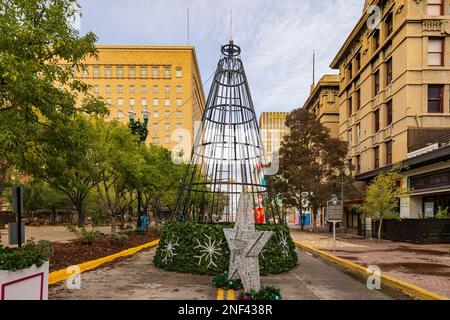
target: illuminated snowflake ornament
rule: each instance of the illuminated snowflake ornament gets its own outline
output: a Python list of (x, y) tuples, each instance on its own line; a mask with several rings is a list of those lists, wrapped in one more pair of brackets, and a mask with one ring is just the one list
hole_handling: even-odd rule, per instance
[(222, 243), (222, 239), (217, 243), (216, 244), (216, 240), (212, 240), (210, 236), (209, 236), (205, 234), (203, 235), (208, 239), (206, 240), (205, 240), (203, 244), (197, 239), (197, 241), (198, 245), (193, 249), (200, 249), (200, 255), (195, 257), (199, 259), (199, 265), (201, 265), (202, 261), (208, 262), (207, 269), (209, 269), (211, 265), (217, 267), (216, 262), (215, 264), (214, 260), (216, 257), (221, 255), (221, 249), (220, 247)]
[(279, 241), (279, 245), (281, 248), (282, 253), (286, 256), (289, 256), (289, 250), (288, 237), (284, 234), (286, 233), (280, 232), (280, 234), (278, 237)]
[(173, 233), (172, 235), (165, 245), (162, 248), (162, 253), (164, 257), (162, 260), (163, 263), (167, 264), (170, 262), (172, 262), (174, 256), (178, 254), (175, 253), (176, 247), (180, 246), (179, 245), (178, 240), (179, 242), (179, 238), (178, 238), (174, 241)]

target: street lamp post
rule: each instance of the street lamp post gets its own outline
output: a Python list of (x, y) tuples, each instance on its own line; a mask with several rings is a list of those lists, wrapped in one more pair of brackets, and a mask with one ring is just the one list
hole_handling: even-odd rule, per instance
[[(129, 114), (129, 126), (132, 132), (132, 134), (138, 136), (138, 145), (146, 140), (148, 133), (148, 122), (150, 114), (146, 108), (142, 111), (142, 115), (145, 122), (141, 122), (139, 118), (136, 122), (136, 113), (131, 106), (130, 108)], [(142, 198), (142, 193), (138, 188), (137, 193), (138, 208), (137, 213), (137, 230), (140, 230), (141, 226), (141, 220)]]
[(344, 167), (346, 168), (343, 168), (342, 173), (340, 169), (335, 169), (335, 176), (339, 178), (340, 176), (341, 178), (341, 204), (342, 216), (344, 212), (344, 182), (345, 177), (349, 177), (351, 175), (351, 171), (348, 167)]

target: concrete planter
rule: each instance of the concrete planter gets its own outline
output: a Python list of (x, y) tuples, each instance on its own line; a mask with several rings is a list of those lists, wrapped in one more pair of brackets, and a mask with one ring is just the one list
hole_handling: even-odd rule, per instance
[(8, 271), (0, 270), (0, 300), (48, 300), (48, 284), (49, 264), (47, 260), (40, 268), (35, 265), (29, 268), (15, 271)]

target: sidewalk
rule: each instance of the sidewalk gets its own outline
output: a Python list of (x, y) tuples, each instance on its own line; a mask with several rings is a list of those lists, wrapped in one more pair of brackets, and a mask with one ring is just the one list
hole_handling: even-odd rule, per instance
[[(65, 226), (43, 226), (39, 227), (27, 226), (26, 225), (25, 230), (26, 241), (32, 238), (36, 240), (46, 240), (54, 242), (66, 242), (75, 239), (75, 235), (67, 230)], [(8, 244), (8, 229), (0, 229), (1, 241), (0, 243), (5, 246), (9, 245)], [(111, 230), (111, 226), (109, 226), (95, 228), (103, 233), (108, 234)]]
[(399, 243), (385, 240), (379, 241), (366, 239), (353, 235), (337, 234), (336, 249), (333, 253), (333, 243), (332, 234), (303, 232), (299, 230), (291, 228), (291, 234), (293, 239), (322, 250), (331, 253), (336, 256), (366, 267), (372, 265), (380, 267), (381, 271), (388, 275), (450, 298), (450, 245), (420, 245), (405, 243)]

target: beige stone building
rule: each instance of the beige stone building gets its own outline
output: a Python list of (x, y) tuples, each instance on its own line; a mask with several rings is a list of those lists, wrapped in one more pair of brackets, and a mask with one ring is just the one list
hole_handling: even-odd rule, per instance
[(149, 133), (147, 142), (163, 146), (169, 149), (179, 143), (185, 136), (189, 142), (186, 148), (190, 150), (190, 143), (192, 144), (195, 120), (200, 122), (205, 104), (205, 97), (202, 85), (199, 68), (194, 47), (190, 46), (133, 46), (99, 45), (98, 50), (98, 59), (90, 58), (85, 61), (86, 68), (78, 75), (83, 81), (91, 85), (96, 95), (104, 99), (110, 110), (109, 120), (116, 119), (125, 123), (129, 122), (128, 115), (131, 109), (136, 113), (136, 117), (143, 121), (143, 110), (149, 111), (149, 120), (148, 125)]
[(268, 161), (271, 161), (273, 158), (273, 151), (279, 151), (281, 146), (281, 142), (286, 134), (290, 133), (285, 123), (286, 119), (289, 114), (288, 112), (264, 112), (260, 114), (259, 123), (260, 133), (263, 144), (265, 148), (266, 154)]
[[(340, 71), (339, 103), (339, 137), (349, 142), (348, 161), (355, 165), (355, 179), (365, 184), (378, 174), (391, 168), (393, 163), (404, 161), (410, 168), (404, 174), (403, 185), (413, 189), (412, 195), (401, 200), (400, 214), (405, 217), (432, 217), (440, 210), (450, 206), (450, 22), (450, 6), (448, 0), (366, 0), (363, 14), (332, 62), (331, 67)], [(379, 8), (380, 16), (368, 9), (373, 5)]]
[(330, 130), (330, 133), (333, 138), (339, 138), (339, 105), (338, 101), (339, 89), (339, 75), (324, 75), (313, 89), (309, 97), (303, 107), (307, 110), (315, 114), (322, 124)]

